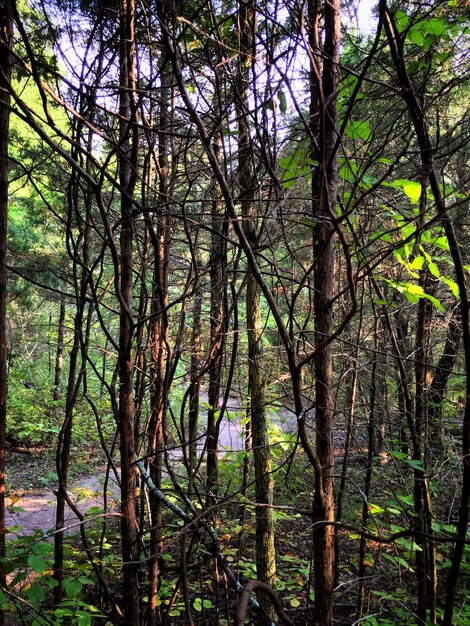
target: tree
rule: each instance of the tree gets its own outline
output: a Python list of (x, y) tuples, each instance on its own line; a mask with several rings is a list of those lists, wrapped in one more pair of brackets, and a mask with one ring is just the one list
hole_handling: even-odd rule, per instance
[[(7, 408), (7, 345), (8, 341), (6, 319), (6, 281), (7, 277), (6, 264), (7, 248), (8, 196), (8, 152), (10, 104), (8, 85), (11, 78), (12, 59), (11, 55), (13, 22), (12, 10), (9, 2), (2, 2), (0, 9), (1, 44), (0, 53), (0, 66), (2, 90), (0, 97), (0, 558), (2, 562), (0, 569), (0, 584), (3, 589), (6, 585), (6, 580), (3, 562), (5, 555), (5, 447)], [(4, 613), (0, 610), (0, 624), (4, 624)]]

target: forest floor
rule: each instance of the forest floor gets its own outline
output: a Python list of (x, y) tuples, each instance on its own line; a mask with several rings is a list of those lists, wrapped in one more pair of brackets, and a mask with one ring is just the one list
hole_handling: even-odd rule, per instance
[[(26, 535), (38, 530), (47, 534), (54, 529), (55, 523), (57, 480), (54, 476), (49, 455), (43, 451), (32, 450), (28, 453), (10, 453), (7, 465), (7, 494), (6, 526), (13, 531), (6, 536), (11, 539), (15, 535)], [(76, 471), (72, 474), (67, 490), (71, 500), (83, 515), (93, 507), (103, 507), (103, 483), (106, 469), (103, 465), (89, 466), (89, 472)], [(112, 510), (118, 506), (118, 487), (115, 480), (110, 479), (107, 489), (108, 509)], [(78, 518), (72, 510), (67, 507), (66, 514), (66, 525), (77, 530)], [(14, 473), (12, 484), (8, 477)]]
[[(55, 464), (55, 457), (53, 451), (45, 448), (19, 447), (8, 449), (6, 460), (6, 485), (7, 501), (6, 524), (7, 528), (15, 528), (14, 533), (18, 535), (30, 534), (37, 529), (47, 533), (54, 528), (55, 521), (56, 493), (58, 486)], [(86, 449), (81, 453), (76, 453), (70, 465), (68, 492), (71, 500), (82, 514), (93, 507), (103, 507), (103, 488), (106, 471), (104, 456), (101, 450)], [(219, 435), (220, 457), (227, 451), (238, 451), (243, 449), (243, 430), (238, 419), (223, 421)], [(110, 475), (106, 491), (108, 499), (107, 510), (118, 509), (119, 487), (114, 476)], [(78, 522), (77, 517), (68, 507), (66, 525), (72, 525)], [(173, 449), (170, 454), (176, 458), (181, 458), (181, 450)], [(204, 438), (200, 439), (200, 448), (204, 446)], [(7, 537), (13, 538), (12, 532)]]

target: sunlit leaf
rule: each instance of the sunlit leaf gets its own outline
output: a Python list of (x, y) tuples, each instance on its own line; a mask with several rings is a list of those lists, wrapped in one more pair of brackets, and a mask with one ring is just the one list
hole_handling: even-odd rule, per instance
[(394, 181), (394, 185), (396, 185), (402, 188), (405, 194), (409, 199), (411, 203), (415, 204), (419, 201), (421, 194), (421, 184), (418, 182), (405, 179), (399, 179)]
[(371, 140), (372, 134), (369, 125), (368, 121), (352, 121), (347, 124), (346, 128), (346, 132), (349, 137), (354, 140), (361, 139), (367, 142)]
[(413, 43), (419, 46), (423, 44), (425, 38), (423, 32), (415, 27), (411, 29), (410, 29), (408, 33), (408, 36)]
[(453, 294), (457, 299), (460, 299), (460, 296), (458, 284), (453, 280), (447, 277), (443, 276), (441, 276), (441, 280), (449, 287)]

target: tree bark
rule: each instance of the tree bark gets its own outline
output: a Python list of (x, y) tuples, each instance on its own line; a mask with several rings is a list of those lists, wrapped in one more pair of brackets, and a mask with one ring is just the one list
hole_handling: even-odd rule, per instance
[(133, 98), (135, 91), (134, 28), (135, 0), (121, 0), (119, 7), (120, 41), (119, 55), (120, 67), (120, 129), (119, 178), (121, 189), (120, 199), (121, 215), (120, 248), (120, 276), (118, 296), (120, 303), (119, 352), (118, 358), (119, 380), (119, 418), (121, 481), (121, 520), (123, 571), (123, 586), (125, 594), (124, 607), (125, 623), (131, 626), (140, 625), (138, 576), (139, 566), (139, 548), (137, 538), (136, 500), (136, 469), (134, 463), (135, 446), (134, 433), (133, 388), (133, 375), (134, 367), (132, 346), (133, 342), (133, 239), (132, 200), (136, 179), (136, 172), (138, 143), (137, 128), (135, 121), (136, 112)]
[[(318, 165), (312, 177), (312, 209), (316, 225), (314, 229), (314, 304), (315, 326), (315, 355), (314, 359), (315, 395), (316, 451), (321, 468), (314, 496), (314, 517), (315, 529), (313, 538), (315, 593), (315, 625), (329, 626), (333, 619), (333, 605), (332, 596), (334, 587), (335, 561), (334, 526), (323, 522), (334, 521), (334, 453), (333, 442), (334, 412), (332, 350), (330, 338), (332, 334), (334, 271), (334, 222), (336, 214), (338, 171), (336, 148), (338, 129), (336, 98), (338, 87), (338, 73), (340, 30), (340, 1), (336, 0), (322, 4), (317, 0), (309, 0), (309, 27), (311, 90), (312, 156)], [(321, 45), (320, 24), (320, 14), (323, 12), (324, 42)]]
[[(13, 21), (10, 0), (4, 0), (0, 5), (0, 26), (1, 30), (0, 65), (0, 122), (0, 586), (5, 588), (6, 582), (4, 565), (5, 551), (5, 452), (7, 385), (7, 364), (8, 352), (7, 348), (6, 299), (6, 289), (7, 275), (6, 264), (7, 242), (8, 198), (8, 163), (10, 100), (8, 85), (11, 78), (11, 52), (13, 32)], [(4, 612), (0, 610), (0, 626), (4, 624), (5, 619)]]
[[(160, 63), (161, 82), (160, 87), (160, 111), (158, 124), (160, 131), (158, 147), (158, 187), (161, 200), (158, 206), (156, 238), (153, 237), (155, 266), (154, 270), (152, 300), (152, 325), (150, 338), (151, 354), (150, 413), (148, 432), (149, 436), (150, 474), (156, 486), (161, 488), (164, 440), (164, 422), (167, 409), (168, 395), (166, 376), (168, 369), (168, 361), (171, 357), (168, 338), (169, 327), (167, 314), (168, 298), (168, 269), (170, 245), (170, 217), (166, 199), (170, 197), (169, 186), (169, 159), (170, 149), (169, 134), (171, 126), (170, 106), (172, 99), (171, 78), (165, 54)], [(149, 626), (157, 626), (160, 620), (159, 608), (157, 603), (159, 570), (158, 557), (162, 547), (161, 502), (150, 492), (151, 525), (150, 539), (149, 580)]]
[[(258, 580), (272, 586), (276, 579), (275, 539), (272, 509), (274, 483), (272, 473), (267, 426), (265, 365), (262, 341), (263, 327), (261, 307), (260, 288), (252, 272), (248, 268), (247, 273), (246, 300), (246, 320), (248, 339), (248, 397), (249, 403), (248, 416), (251, 422), (251, 433), (254, 464), (256, 501), (264, 506), (256, 508), (256, 563)], [(238, 146), (238, 176), (242, 213), (246, 238), (253, 250), (257, 244), (257, 225), (254, 190), (258, 188), (254, 171), (253, 152), (250, 138), (248, 86), (250, 82), (250, 70), (256, 55), (256, 14), (250, 2), (242, 0), (239, 5), (239, 33), (240, 51), (237, 69), (237, 84), (236, 103), (239, 135)], [(260, 604), (270, 616), (274, 617), (272, 605), (268, 598), (262, 594)]]
[(59, 316), (57, 328), (57, 343), (55, 364), (54, 373), (53, 404), (52, 418), (54, 423), (57, 422), (60, 410), (59, 401), (61, 394), (61, 387), (63, 363), (63, 353), (65, 333), (65, 297), (63, 296), (60, 301)]

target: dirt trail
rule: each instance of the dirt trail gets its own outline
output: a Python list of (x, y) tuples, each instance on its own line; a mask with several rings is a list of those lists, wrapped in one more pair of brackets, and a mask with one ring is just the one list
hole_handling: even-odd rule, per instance
[[(7, 499), (6, 527), (15, 531), (8, 533), (7, 538), (12, 538), (16, 535), (30, 534), (36, 530), (40, 530), (45, 533), (53, 530), (55, 523), (56, 501), (55, 491), (58, 486), (55, 484), (43, 489), (16, 492)], [(97, 476), (81, 475), (71, 480), (67, 491), (82, 514), (94, 506), (103, 507), (103, 479), (105, 468), (97, 468)], [(221, 427), (219, 441), (219, 447), (221, 457), (227, 451), (237, 451), (243, 448), (243, 430), (238, 421), (232, 422), (224, 421)], [(108, 508), (118, 510), (118, 487), (115, 481), (110, 481), (107, 491), (108, 499)], [(78, 521), (76, 515), (67, 506), (66, 513), (66, 526)], [(176, 459), (181, 458), (182, 452), (177, 449), (170, 454)], [(200, 447), (204, 447), (202, 439)]]
[[(55, 491), (58, 485), (52, 485), (42, 489), (28, 490), (15, 492), (12, 497), (7, 498), (6, 526), (12, 531), (6, 536), (10, 538), (30, 534), (36, 529), (46, 533), (54, 529), (55, 521), (56, 502)], [(68, 493), (82, 514), (94, 506), (103, 507), (103, 478), (105, 474), (105, 467), (98, 467), (94, 476), (84, 474), (75, 477), (69, 481)], [(236, 399), (231, 398), (227, 407), (230, 419), (224, 418), (220, 427), (219, 440), (219, 456), (221, 457), (228, 452), (236, 452), (244, 448), (244, 427), (240, 424), (239, 413), (243, 409)], [(119, 511), (119, 489), (113, 477), (109, 482), (107, 489), (108, 501), (108, 510)], [(78, 522), (76, 515), (67, 506), (66, 517), (66, 526)], [(181, 462), (182, 453), (181, 448), (175, 448), (170, 453), (170, 457), (176, 462)], [(204, 448), (204, 436), (199, 441), (198, 447), (200, 454)], [(203, 394), (200, 399), (207, 402), (207, 397)], [(292, 417), (287, 413), (286, 421)]]
[[(35, 492), (15, 493), (13, 497), (7, 498), (6, 526), (14, 532), (7, 533), (7, 539), (15, 536), (29, 534), (36, 530), (40, 530), (46, 533), (54, 528), (55, 523), (56, 501), (55, 490), (57, 486), (52, 486), (41, 492)], [(103, 492), (102, 479), (98, 476), (81, 475), (71, 480), (68, 490), (69, 496), (83, 515), (93, 506), (103, 507)], [(117, 486), (113, 481), (107, 489), (108, 499), (108, 508), (115, 509), (117, 505)], [(66, 526), (74, 524), (78, 519), (71, 509), (67, 507), (66, 514)]]

